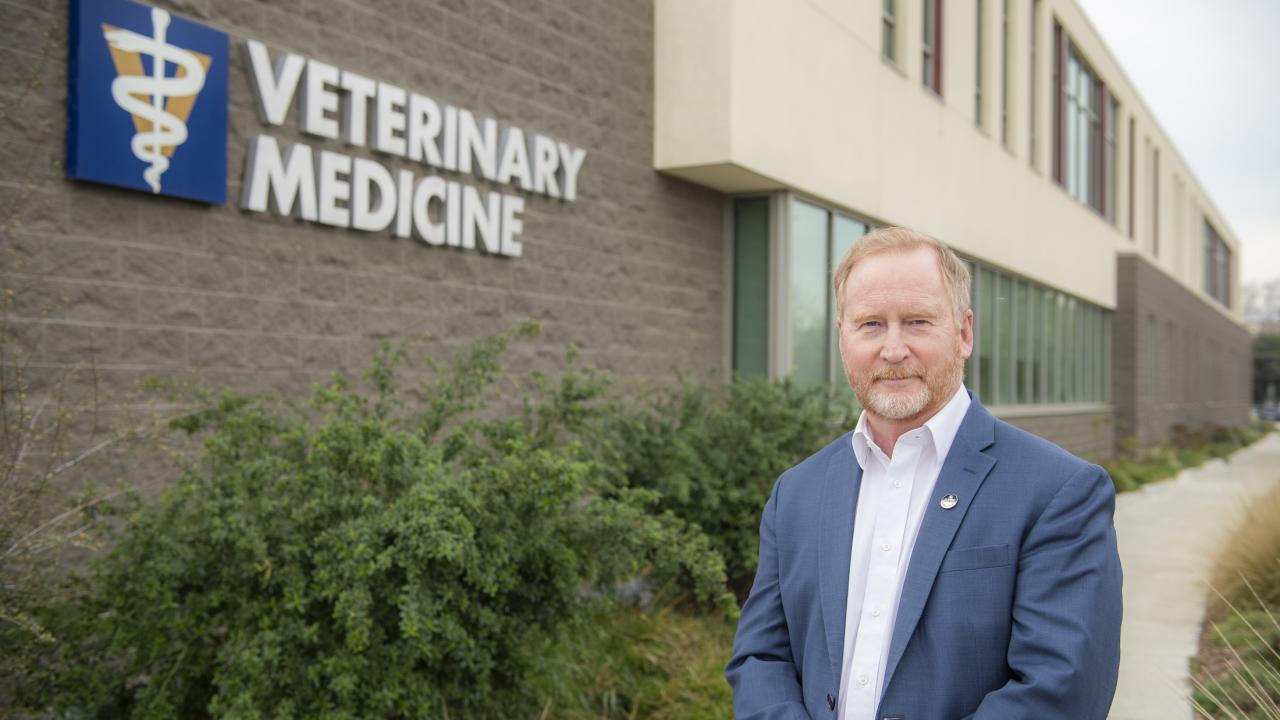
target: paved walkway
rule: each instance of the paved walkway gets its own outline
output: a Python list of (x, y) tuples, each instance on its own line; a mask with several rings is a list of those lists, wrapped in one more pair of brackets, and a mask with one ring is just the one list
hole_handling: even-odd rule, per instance
[(1274, 433), (1233, 456), (1229, 464), (1216, 460), (1200, 468), (1183, 471), (1176, 478), (1144, 487), (1139, 491), (1118, 496), (1115, 521), (1124, 576), (1124, 618), (1122, 628), (1119, 683), (1109, 720), (1188, 720), (1194, 716), (1188, 698), (1188, 658), (1195, 656), (1206, 602), (1207, 580), (1218, 547), (1240, 520), (1244, 506), (1252, 498), (1280, 482), (1280, 434)]

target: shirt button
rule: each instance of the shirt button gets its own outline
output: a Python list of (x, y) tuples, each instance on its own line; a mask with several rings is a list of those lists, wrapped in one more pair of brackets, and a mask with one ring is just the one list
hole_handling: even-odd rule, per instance
[(898, 488), (902, 487), (901, 486), (901, 482), (895, 480), (893, 483), (893, 487)]
[(881, 612), (877, 609), (873, 609), (870, 614), (874, 617), (879, 617)]
[(881, 547), (882, 551), (888, 552), (891, 548), (891, 545), (888, 543), (884, 543)]
[(868, 679), (866, 675), (861, 675), (858, 679), (859, 684), (864, 686), (868, 684)]

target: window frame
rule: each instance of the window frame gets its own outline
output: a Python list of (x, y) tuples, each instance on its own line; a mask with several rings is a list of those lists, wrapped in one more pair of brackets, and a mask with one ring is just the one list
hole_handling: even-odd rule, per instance
[(965, 383), (985, 404), (1007, 414), (1069, 406), (1111, 404), (1111, 318), (1113, 311), (1079, 297), (1073, 296), (986, 262), (961, 256), (971, 273), (971, 304), (974, 314), (974, 351), (966, 364)]
[(882, 25), (882, 58), (897, 65), (899, 45), (897, 32), (899, 23), (897, 0), (882, 0), (881, 13)]
[(1119, 101), (1056, 19), (1054, 25), (1054, 180), (1071, 196), (1094, 211), (1114, 226), (1118, 223), (1113, 190), (1117, 182), (1115, 123), (1120, 111)]
[(942, 54), (943, 0), (922, 0), (922, 83), (939, 97), (943, 97)]

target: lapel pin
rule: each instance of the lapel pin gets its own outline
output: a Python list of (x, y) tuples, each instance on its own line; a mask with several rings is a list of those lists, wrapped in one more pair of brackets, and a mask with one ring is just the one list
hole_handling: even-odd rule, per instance
[(945, 510), (949, 510), (955, 507), (958, 503), (958, 499), (956, 495), (952, 494), (948, 494), (941, 498), (939, 505)]

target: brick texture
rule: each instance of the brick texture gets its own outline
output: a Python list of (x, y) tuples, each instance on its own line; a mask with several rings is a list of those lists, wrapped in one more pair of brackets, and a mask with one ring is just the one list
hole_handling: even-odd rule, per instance
[(1111, 458), (1115, 453), (1114, 413), (1110, 410), (1089, 409), (1085, 411), (1033, 416), (1029, 415), (1002, 417), (1006, 421), (1022, 429), (1044, 438), (1048, 439), (1074, 454), (1095, 462)]
[[(171, 0), (156, 4), (230, 34), (229, 203), (217, 208), (64, 179), (67, 0), (24, 3), (0, 0), (2, 68), (0, 139), (7, 158), (0, 180), (1, 278), (14, 295), (8, 311), (35, 368), (62, 369), (92, 365), (106, 381), (135, 383), (142, 378), (194, 379), (199, 385), (300, 392), (337, 369), (361, 369), (378, 339), (432, 335), (434, 351), (445, 354), (467, 340), (509, 329), (528, 318), (542, 323), (543, 333), (510, 356), (514, 371), (549, 368), (572, 343), (583, 362), (643, 382), (673, 380), (677, 370), (702, 381), (723, 379), (724, 313), (723, 196), (658, 174), (652, 168), (653, 11), (650, 2), (330, 1), (265, 5), (258, 0)], [(290, 50), (579, 147), (587, 151), (576, 202), (526, 194), (522, 258), (505, 258), (241, 211), (236, 203), (248, 139), (260, 132), (361, 157), (490, 189), (479, 176), (461, 176), (303, 135), (297, 129), (297, 100), (284, 127), (265, 126), (256, 114), (242, 41), (260, 39), (273, 51)]]
[(1134, 442), (1138, 448), (1147, 449), (1172, 441), (1179, 426), (1191, 432), (1214, 426), (1233, 426), (1248, 423), (1251, 374), (1251, 347), (1248, 332), (1207, 303), (1214, 302), (1190, 292), (1141, 257), (1122, 254), (1117, 265), (1118, 305), (1113, 321), (1113, 398), (1117, 416), (1116, 435), (1118, 443)]

